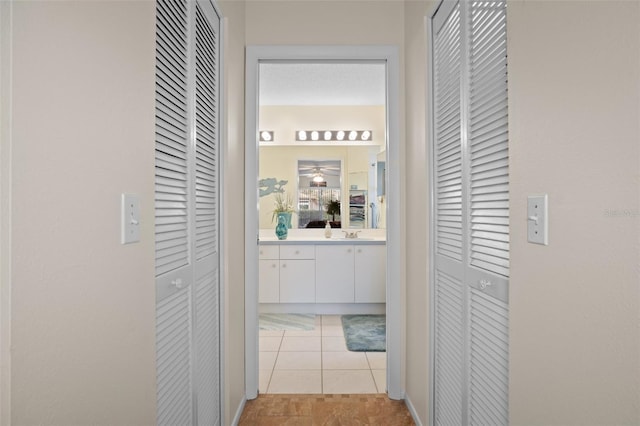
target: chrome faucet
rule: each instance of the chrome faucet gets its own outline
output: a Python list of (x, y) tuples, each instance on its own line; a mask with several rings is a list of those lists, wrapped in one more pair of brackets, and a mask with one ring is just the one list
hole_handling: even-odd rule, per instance
[(354, 239), (358, 238), (358, 233), (362, 231), (357, 231), (353, 232), (341, 231), (345, 233), (345, 238), (350, 239)]

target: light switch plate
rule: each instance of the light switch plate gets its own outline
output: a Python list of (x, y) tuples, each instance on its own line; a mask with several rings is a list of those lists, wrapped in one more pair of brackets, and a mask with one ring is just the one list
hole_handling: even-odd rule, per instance
[(139, 197), (134, 194), (125, 194), (123, 193), (121, 197), (121, 243), (126, 244), (138, 242), (140, 241), (140, 204)]
[(548, 198), (547, 193), (543, 195), (529, 196), (527, 206), (527, 227), (528, 241), (537, 244), (548, 245)]

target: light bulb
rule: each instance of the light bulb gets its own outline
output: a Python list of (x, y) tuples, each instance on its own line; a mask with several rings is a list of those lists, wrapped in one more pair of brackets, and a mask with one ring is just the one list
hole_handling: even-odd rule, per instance
[(332, 132), (330, 131), (325, 131), (324, 134), (324, 140), (326, 141), (330, 141), (332, 136)]
[(349, 140), (351, 141), (355, 141), (357, 137), (357, 132), (355, 131), (351, 131), (349, 134)]
[(306, 141), (307, 140), (307, 136), (306, 131), (302, 131), (304, 130), (298, 132), (298, 139), (302, 141)]
[(361, 139), (364, 141), (369, 140), (370, 136), (371, 136), (371, 132), (369, 131), (364, 131), (363, 133), (362, 131)]
[(266, 141), (271, 141), (271, 134), (267, 131), (263, 131), (261, 134), (263, 140)]
[(337, 136), (337, 140), (341, 141), (343, 140), (345, 136), (345, 132), (343, 131), (338, 131)]
[(312, 131), (311, 135), (311, 139), (314, 141), (317, 141), (319, 138), (319, 133), (316, 131)]

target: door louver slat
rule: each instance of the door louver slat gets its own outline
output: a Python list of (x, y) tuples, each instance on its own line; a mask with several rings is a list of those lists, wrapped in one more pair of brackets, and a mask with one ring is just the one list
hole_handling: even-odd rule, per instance
[[(470, 248), (472, 265), (499, 275), (508, 276), (509, 260), (509, 250), (508, 227), (509, 222), (508, 165), (507, 75), (506, 40), (506, 15), (502, 2), (476, 2), (471, 5), (470, 82), (470, 138), (471, 188), (470, 193), (471, 233)], [(483, 229), (483, 232), (477, 232), (480, 224), (503, 225), (504, 228)]]
[(192, 416), (191, 383), (189, 369), (191, 354), (189, 342), (191, 338), (190, 303), (190, 291), (180, 292), (159, 303), (157, 309), (157, 334), (156, 339), (158, 343), (157, 357), (158, 405), (160, 409), (158, 413), (158, 424), (164, 425), (191, 424)]
[(460, 350), (463, 339), (463, 331), (462, 314), (459, 307), (463, 299), (462, 286), (455, 278), (444, 273), (440, 272), (437, 277), (436, 285), (437, 301), (435, 314), (437, 319), (435, 337), (439, 350), (436, 354), (435, 365), (435, 371), (436, 401), (438, 409), (436, 411), (436, 424), (445, 425), (462, 425), (462, 395), (460, 387), (462, 378), (462, 360)]
[(437, 149), (436, 154), (436, 211), (437, 215), (436, 240), (436, 249), (439, 254), (461, 261), (462, 257), (462, 218), (461, 214), (462, 192), (462, 171), (460, 166), (461, 154), (459, 125), (460, 127), (460, 75), (459, 71), (460, 61), (459, 47), (460, 43), (460, 30), (459, 9), (452, 11), (452, 16), (440, 33), (435, 46), (435, 65), (439, 71), (435, 87)]
[(482, 404), (474, 404), (474, 408), (471, 412), (470, 424), (486, 424), (486, 419), (492, 419), (494, 424), (508, 425), (508, 307), (505, 303), (489, 297), (478, 290), (471, 289), (470, 313), (471, 323), (475, 326), (470, 345), (470, 357), (472, 364), (470, 380), (470, 397), (475, 400), (482, 401)]
[(179, 225), (187, 222), (187, 184), (185, 178), (187, 167), (187, 132), (188, 124), (186, 100), (187, 74), (187, 63), (185, 55), (180, 51), (187, 43), (186, 2), (177, 2), (157, 1), (157, 29), (164, 36), (157, 39), (156, 84), (156, 133), (158, 141), (156, 145), (156, 197), (155, 201), (156, 219), (156, 240), (163, 242), (156, 245), (156, 276), (162, 275), (188, 264), (188, 244), (187, 229)]
[(196, 61), (196, 123), (197, 133), (196, 156), (196, 256), (198, 260), (217, 252), (217, 236), (216, 232), (217, 216), (217, 157), (218, 135), (216, 125), (217, 95), (215, 81), (217, 70), (215, 58), (216, 43), (217, 37), (198, 7), (196, 13), (196, 48), (198, 53)]

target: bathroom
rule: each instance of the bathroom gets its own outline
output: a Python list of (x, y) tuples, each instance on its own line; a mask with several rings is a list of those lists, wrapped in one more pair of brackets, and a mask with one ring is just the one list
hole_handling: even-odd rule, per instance
[[(258, 204), (259, 208), (259, 393), (386, 393), (385, 315), (386, 307), (386, 197), (385, 190), (387, 154), (385, 63), (279, 63), (260, 63), (259, 104)], [(381, 343), (359, 347), (349, 334), (363, 334), (368, 326)], [(288, 212), (285, 237), (278, 233), (278, 212)]]

